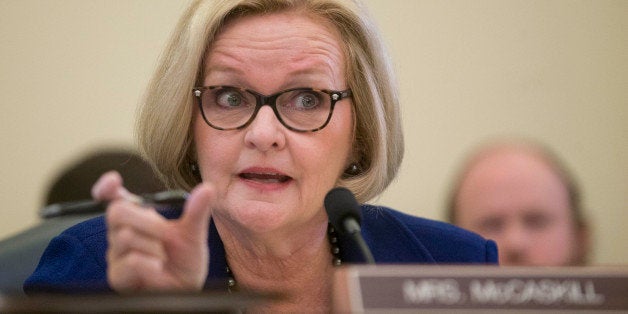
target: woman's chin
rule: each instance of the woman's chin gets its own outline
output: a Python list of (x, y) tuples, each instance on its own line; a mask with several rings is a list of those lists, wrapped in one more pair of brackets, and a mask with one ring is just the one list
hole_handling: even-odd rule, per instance
[(238, 225), (243, 228), (253, 232), (260, 233), (271, 231), (276, 229), (287, 223), (290, 214), (294, 214), (294, 211), (289, 211), (278, 205), (264, 202), (247, 202), (243, 205), (230, 207), (227, 211), (226, 215), (233, 223)]

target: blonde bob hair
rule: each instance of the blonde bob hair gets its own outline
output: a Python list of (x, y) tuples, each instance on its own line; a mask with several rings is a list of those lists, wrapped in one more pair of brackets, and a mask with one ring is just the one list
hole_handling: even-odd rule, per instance
[(191, 89), (202, 81), (204, 62), (208, 49), (224, 23), (240, 17), (250, 15), (260, 15), (281, 11), (301, 12), (329, 20), (340, 32), (347, 65), (345, 70), (348, 86), (353, 93), (355, 129), (351, 160), (358, 166), (358, 171), (338, 178), (337, 185), (346, 187), (353, 191), (360, 202), (365, 202), (380, 194), (390, 183), (396, 175), (403, 156), (403, 141), (396, 84), (388, 56), (375, 25), (361, 3), (350, 0), (226, 0), (222, 1), (194, 1), (180, 19), (164, 52), (154, 76), (150, 82), (139, 110), (136, 134), (140, 151), (153, 166), (168, 186), (189, 190), (200, 182), (200, 176), (193, 171), (192, 165), (196, 159), (192, 130), (192, 124), (195, 102)]

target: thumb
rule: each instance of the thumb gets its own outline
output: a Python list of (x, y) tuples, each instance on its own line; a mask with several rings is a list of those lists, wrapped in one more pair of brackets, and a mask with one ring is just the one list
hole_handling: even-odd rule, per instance
[(211, 218), (212, 207), (215, 200), (216, 192), (214, 187), (207, 183), (202, 183), (194, 188), (185, 204), (183, 213), (180, 219), (181, 224), (191, 233), (199, 235), (207, 234), (210, 216)]

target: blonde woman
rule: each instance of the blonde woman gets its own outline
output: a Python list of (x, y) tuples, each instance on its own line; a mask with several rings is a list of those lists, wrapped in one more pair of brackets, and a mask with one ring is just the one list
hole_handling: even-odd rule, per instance
[[(361, 4), (354, 1), (261, 0), (194, 2), (182, 17), (149, 88), (139, 118), (138, 129), (140, 148), (170, 186), (192, 190), (184, 207), (157, 212), (128, 201), (130, 193), (116, 173), (108, 173), (93, 187), (94, 198), (111, 201), (105, 219), (96, 219), (70, 229), (52, 242), (38, 269), (26, 283), (26, 291), (60, 291), (113, 290), (117, 292), (167, 290), (199, 291), (220, 280), (224, 289), (281, 292), (286, 298), (266, 309), (273, 311), (330, 311), (333, 268), (341, 263), (362, 263), (363, 257), (349, 239), (330, 228), (323, 201), (328, 191), (337, 186), (348, 187), (362, 204), (381, 193), (395, 177), (404, 153), (396, 88), (389, 61), (375, 27)], [(363, 235), (377, 263), (496, 263), (495, 243), (447, 224), (413, 217), (394, 210), (365, 204), (361, 206)]]

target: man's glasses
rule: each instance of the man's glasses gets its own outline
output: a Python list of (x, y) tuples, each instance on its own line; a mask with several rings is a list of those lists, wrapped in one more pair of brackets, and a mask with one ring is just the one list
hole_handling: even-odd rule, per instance
[(331, 118), (336, 101), (353, 96), (350, 89), (342, 91), (322, 90), (307, 88), (295, 88), (286, 90), (267, 96), (254, 91), (238, 87), (228, 86), (193, 87), (193, 94), (197, 99), (203, 118), (208, 125), (219, 130), (231, 130), (244, 128), (251, 123), (262, 106), (267, 105), (271, 107), (279, 121), (288, 129), (299, 132), (312, 132), (317, 131), (325, 127)]

